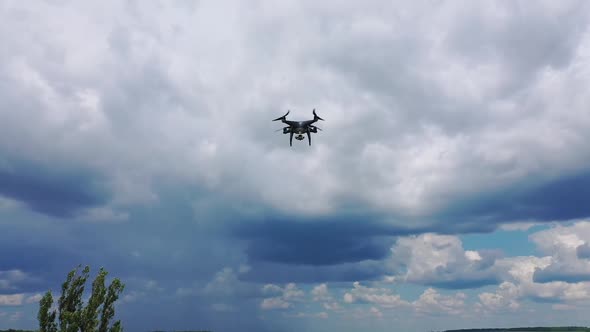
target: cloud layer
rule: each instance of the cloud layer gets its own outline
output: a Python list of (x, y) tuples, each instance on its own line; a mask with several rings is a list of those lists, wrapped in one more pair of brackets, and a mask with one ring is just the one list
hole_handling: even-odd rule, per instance
[[(7, 253), (0, 258), (0, 328), (30, 328), (35, 325), (34, 303), (47, 288), (56, 290), (68, 270), (81, 263), (104, 267), (129, 283), (120, 311), (132, 330), (187, 329), (280, 331), (284, 328), (385, 330), (393, 322), (408, 331), (455, 325), (457, 315), (468, 321), (478, 315), (519, 323), (517, 316), (532, 310), (564, 309), (573, 315), (588, 303), (590, 275), (589, 196), (590, 85), (590, 9), (586, 1), (540, 1), (534, 6), (521, 1), (397, 2), (265, 1), (175, 1), (140, 2), (1, 2), (0, 57), (0, 252)], [(313, 107), (325, 120), (311, 147), (297, 141), (292, 148), (271, 120), (290, 110), (293, 120), (310, 118)], [(506, 232), (527, 232), (538, 253), (520, 257), (511, 253), (518, 244), (504, 243), (495, 231), (500, 227)], [(461, 236), (477, 232), (499, 237), (497, 248), (465, 248)], [(415, 325), (407, 325), (406, 317), (421, 317)]]

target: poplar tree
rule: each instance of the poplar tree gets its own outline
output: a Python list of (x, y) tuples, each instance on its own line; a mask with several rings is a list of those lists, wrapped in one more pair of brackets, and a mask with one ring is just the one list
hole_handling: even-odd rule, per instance
[(110, 327), (109, 325), (115, 314), (114, 304), (118, 299), (125, 285), (116, 277), (107, 288), (105, 284), (105, 280), (108, 273), (102, 267), (92, 284), (92, 290), (88, 302), (85, 306), (82, 299), (87, 279), (88, 280), (90, 269), (87, 265), (80, 275), (78, 273), (80, 265), (68, 274), (66, 280), (62, 285), (62, 291), (57, 304), (57, 311), (53, 308), (53, 297), (50, 290), (41, 298), (38, 316), (40, 327), (40, 332), (123, 332), (121, 321), (116, 321)]

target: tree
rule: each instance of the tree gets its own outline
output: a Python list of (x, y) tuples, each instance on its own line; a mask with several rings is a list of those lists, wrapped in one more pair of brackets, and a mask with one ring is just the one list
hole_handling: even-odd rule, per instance
[[(45, 294), (40, 302), (38, 317), (40, 328), (39, 332), (122, 332), (121, 322), (117, 321), (109, 328), (109, 324), (115, 314), (114, 304), (118, 299), (120, 293), (124, 290), (124, 286), (118, 278), (114, 279), (109, 286), (105, 288), (105, 280), (108, 272), (101, 268), (92, 285), (92, 291), (88, 302), (85, 307), (82, 298), (89, 274), (90, 269), (87, 265), (79, 276), (78, 272), (80, 265), (69, 273), (66, 280), (62, 285), (62, 292), (58, 302), (57, 310), (51, 310), (53, 303), (53, 297), (50, 290)], [(56, 316), (59, 322), (59, 329), (56, 321)]]

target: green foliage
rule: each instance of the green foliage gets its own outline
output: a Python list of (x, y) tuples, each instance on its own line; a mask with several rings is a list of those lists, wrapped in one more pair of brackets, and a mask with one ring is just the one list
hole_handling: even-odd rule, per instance
[(51, 307), (53, 303), (53, 299), (52, 295), (49, 290), (43, 297), (40, 302), (40, 309), (38, 314), (38, 318), (40, 325), (40, 332), (57, 332), (57, 327), (55, 322), (56, 314), (54, 311), (50, 312)]
[[(62, 285), (62, 292), (58, 302), (58, 311), (52, 310), (53, 298), (50, 290), (41, 298), (38, 316), (40, 327), (40, 332), (123, 332), (121, 321), (117, 321), (109, 328), (109, 324), (115, 314), (114, 304), (118, 299), (120, 294), (125, 288), (119, 279), (115, 278), (107, 288), (104, 283), (108, 272), (101, 268), (92, 285), (91, 295), (85, 307), (82, 298), (89, 275), (90, 269), (87, 265), (80, 275), (78, 273), (80, 265), (68, 274), (66, 280)], [(59, 327), (55, 320), (57, 315)]]

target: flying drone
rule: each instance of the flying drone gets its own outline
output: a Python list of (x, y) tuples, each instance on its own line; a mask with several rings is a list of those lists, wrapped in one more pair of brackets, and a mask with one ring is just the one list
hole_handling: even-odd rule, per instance
[[(283, 116), (271, 121), (276, 121), (280, 120), (289, 126), (282, 128), (284, 134), (290, 133), (290, 146), (292, 146), (293, 135), (297, 133), (296, 140), (303, 140), (304, 138), (303, 133), (307, 134), (310, 147), (311, 145), (311, 133), (317, 133), (317, 131), (321, 129), (313, 125), (311, 125), (319, 120), (325, 121), (321, 117), (317, 116), (314, 108), (313, 110), (314, 120), (296, 121), (292, 121), (286, 120), (286, 116), (290, 113), (290, 110)], [(276, 130), (278, 131), (282, 129)]]

